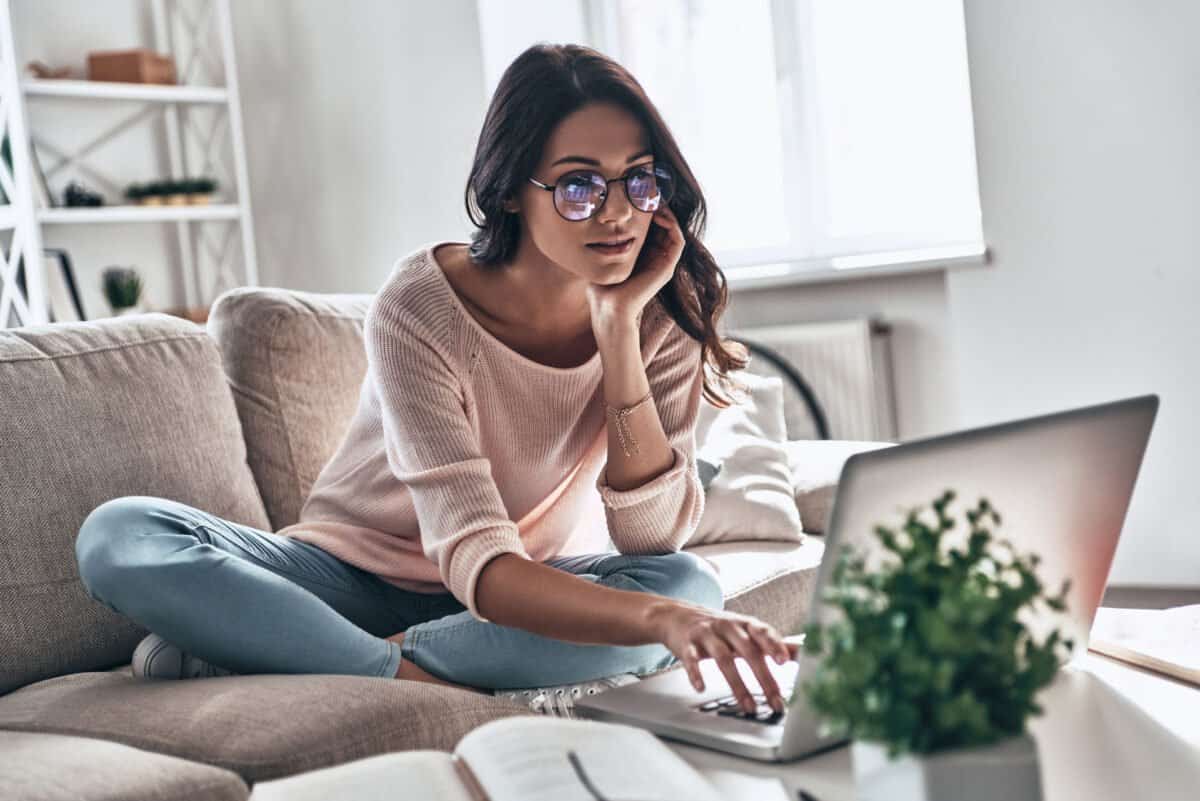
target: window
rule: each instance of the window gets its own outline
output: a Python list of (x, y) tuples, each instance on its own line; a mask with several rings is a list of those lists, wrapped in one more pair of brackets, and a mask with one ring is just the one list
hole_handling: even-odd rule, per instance
[(616, 58), (638, 78), (672, 130), (704, 190), (709, 212), (706, 241), (734, 285), (797, 279), (807, 274), (901, 263), (937, 264), (977, 259), (983, 252), (962, 5), (958, 0), (739, 0), (578, 0), (574, 2), (503, 2), (507, 21), (497, 25), (499, 0), (479, 0), (489, 96), (505, 66), (532, 41), (582, 41)]

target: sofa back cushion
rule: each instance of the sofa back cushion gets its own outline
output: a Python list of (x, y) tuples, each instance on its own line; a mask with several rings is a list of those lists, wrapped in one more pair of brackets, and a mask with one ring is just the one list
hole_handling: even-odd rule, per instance
[(79, 528), (89, 512), (105, 501), (128, 495), (151, 495), (183, 502), (236, 522), (266, 528), (267, 516), (248, 466), (240, 425), (215, 343), (200, 326), (179, 318), (153, 312), (131, 317), (0, 330), (0, 600), (0, 694), (46, 677), (125, 664), (146, 630), (89, 596), (80, 580), (74, 547)]
[(249, 464), (257, 481), (274, 531), (298, 521), (300, 509), (319, 473), (335, 452), (355, 412), (367, 368), (362, 326), (372, 294), (329, 294), (268, 287), (240, 287), (226, 291), (214, 301), (207, 324), (209, 333), (219, 345), (244, 432)]

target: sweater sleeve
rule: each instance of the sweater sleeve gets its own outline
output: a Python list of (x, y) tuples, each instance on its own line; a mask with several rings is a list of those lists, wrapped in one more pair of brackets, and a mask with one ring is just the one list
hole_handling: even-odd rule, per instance
[(695, 430), (703, 383), (701, 345), (670, 319), (670, 331), (647, 367), (648, 384), (674, 458), (671, 468), (642, 485), (624, 490), (615, 490), (607, 483), (607, 460), (595, 483), (603, 502), (609, 533), (618, 552), (629, 554), (653, 554), (674, 552), (683, 547), (699, 524), (705, 501), (695, 461)]
[(368, 372), (378, 391), (386, 456), (392, 472), (410, 491), (418, 523), (423, 553), (436, 564), (445, 587), (480, 621), (488, 622), (475, 605), (476, 580), (489, 560), (507, 551), (528, 558), (516, 524), (510, 519), (492, 475), (490, 460), (483, 455), (467, 417), (465, 395), (448, 358), (420, 323), (402, 309), (377, 298), (363, 320)]

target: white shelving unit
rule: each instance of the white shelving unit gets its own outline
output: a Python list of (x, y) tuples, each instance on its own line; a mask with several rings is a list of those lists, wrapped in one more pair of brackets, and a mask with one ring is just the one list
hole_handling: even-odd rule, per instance
[[(44, 237), (62, 226), (89, 224), (174, 223), (186, 306), (208, 305), (224, 288), (259, 285), (229, 0), (151, 0), (154, 29), (153, 49), (176, 60), (178, 86), (20, 78), (9, 0), (0, 0), (0, 135), (8, 135), (13, 163), (11, 173), (0, 159), (0, 185), (11, 203), (0, 205), (0, 238), (7, 232), (7, 259), (0, 258), (0, 328), (48, 323), (42, 253)], [(123, 198), (127, 181), (113, 179), (85, 161), (90, 152), (137, 124), (160, 115), (164, 124), (168, 157), (163, 177), (197, 177), (215, 174), (221, 133), (229, 133), (233, 160), (226, 172), (232, 177), (234, 201), (223, 204), (174, 206), (108, 205), (100, 207), (38, 208), (29, 142), (35, 142), (40, 154), (52, 154), (58, 161), (44, 169), (48, 180), (60, 170), (76, 168), (113, 195)], [(141, 104), (137, 111), (100, 133), (74, 153), (65, 153), (30, 129), (27, 104), (35, 102)], [(216, 110), (208, 130), (201, 129), (188, 112), (189, 107), (208, 107)], [(234, 233), (240, 233), (241, 277), (234, 278), (231, 248)], [(25, 263), (25, 292), (15, 283), (18, 259)], [(210, 84), (224, 79), (224, 86), (203, 85), (192, 76), (206, 69)], [(223, 223), (223, 233), (218, 243), (210, 238), (213, 226), (200, 223)], [(198, 266), (211, 267), (212, 283), (205, 283)], [(219, 54), (218, 70), (211, 61), (214, 41)], [(218, 189), (229, 195), (229, 179)]]
[(100, 223), (162, 222), (178, 221), (237, 220), (241, 214), (240, 205), (218, 204), (205, 206), (118, 206), (39, 209), (36, 214), (36, 219), (43, 224)]
[(75, 98), (127, 100), (168, 103), (177, 102), (222, 104), (227, 102), (229, 95), (226, 89), (218, 87), (178, 86), (115, 83), (80, 80), (25, 79), (20, 84), (26, 96), (68, 97)]

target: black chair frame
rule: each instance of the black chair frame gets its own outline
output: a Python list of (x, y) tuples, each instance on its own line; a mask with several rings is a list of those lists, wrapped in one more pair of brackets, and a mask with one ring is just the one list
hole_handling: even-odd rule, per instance
[(798, 369), (783, 356), (764, 344), (736, 336), (724, 337), (744, 345), (753, 354), (759, 356), (781, 372), (801, 395), (812, 418), (820, 439), (827, 440), (831, 439), (830, 431), (826, 415), (815, 393)]

